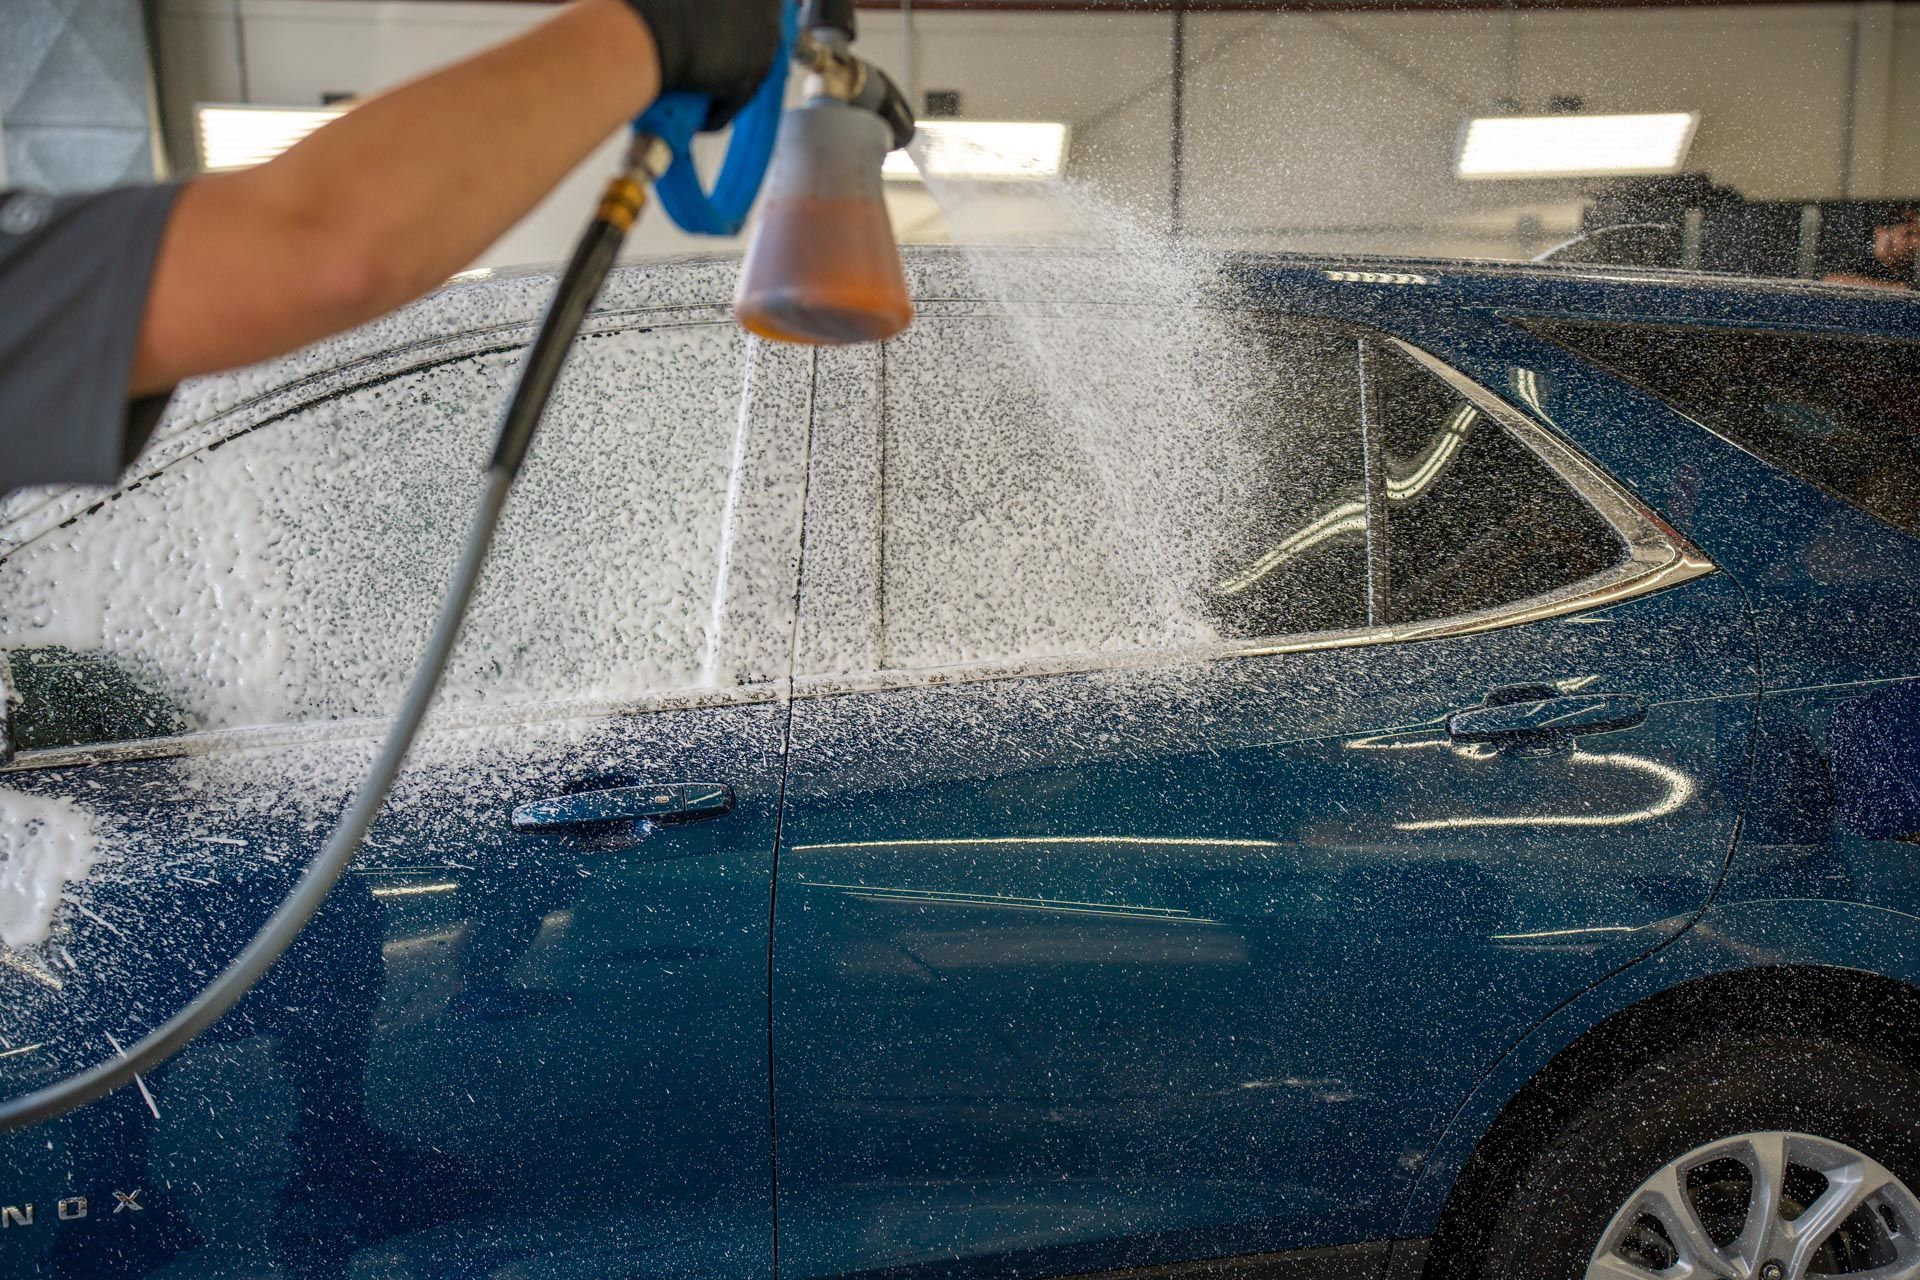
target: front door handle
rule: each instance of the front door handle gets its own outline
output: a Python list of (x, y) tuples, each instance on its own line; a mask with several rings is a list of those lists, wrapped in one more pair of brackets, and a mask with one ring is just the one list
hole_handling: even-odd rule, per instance
[(683, 823), (722, 816), (732, 810), (736, 801), (729, 786), (710, 783), (679, 783), (617, 787), (548, 798), (517, 805), (511, 812), (511, 825), (515, 831), (542, 831), (556, 828), (583, 827), (623, 821), (650, 821), (656, 823)]
[(1452, 714), (1447, 721), (1448, 734), (1454, 741), (1476, 743), (1521, 740), (1551, 742), (1582, 734), (1606, 733), (1642, 723), (1646, 713), (1644, 701), (1636, 695), (1609, 693), (1579, 693), (1512, 701), (1494, 701)]

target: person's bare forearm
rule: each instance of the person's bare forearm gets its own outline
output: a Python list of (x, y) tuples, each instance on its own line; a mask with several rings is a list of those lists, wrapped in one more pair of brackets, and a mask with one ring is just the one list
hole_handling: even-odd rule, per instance
[(658, 62), (648, 30), (620, 0), (581, 0), (524, 36), (366, 102), (258, 169), (195, 179), (180, 191), (157, 261), (130, 381), (134, 395), (163, 390), (185, 377), (267, 358), (379, 315), (445, 281), (514, 224), (617, 127), (651, 102), (659, 87)]

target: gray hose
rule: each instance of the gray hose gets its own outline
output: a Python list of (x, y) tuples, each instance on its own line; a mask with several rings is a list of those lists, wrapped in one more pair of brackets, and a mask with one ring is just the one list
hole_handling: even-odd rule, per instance
[(374, 765), (326, 843), (285, 900), (232, 963), (185, 1008), (118, 1056), (32, 1093), (0, 1102), (0, 1132), (23, 1128), (66, 1113), (112, 1091), (176, 1053), (236, 1004), (293, 943), (356, 855), (408, 753), (440, 683), (484, 565), (504, 504), (587, 312), (613, 264), (620, 243), (641, 209), (643, 179), (650, 178), (651, 139), (638, 137), (633, 145), (626, 170), (615, 180), (565, 268), (502, 419), (497, 443), (460, 557), (426, 649)]
[(256, 984), (307, 924), (354, 857), (381, 809), (436, 693), (485, 562), (514, 476), (509, 469), (496, 466), (487, 471), (483, 491), (428, 645), (414, 673), (403, 704), (372, 767), (319, 855), (309, 864), (295, 888), (234, 961), (191, 1004), (120, 1055), (32, 1093), (0, 1103), (0, 1131), (23, 1128), (60, 1115), (111, 1092), (171, 1056), (219, 1019)]

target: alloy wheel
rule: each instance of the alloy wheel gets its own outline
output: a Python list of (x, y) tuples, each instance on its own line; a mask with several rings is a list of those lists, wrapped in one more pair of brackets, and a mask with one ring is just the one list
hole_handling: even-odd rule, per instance
[(1804, 1280), (1808, 1277), (1845, 1276), (1865, 1280), (1920, 1280), (1920, 1201), (1898, 1177), (1870, 1157), (1842, 1143), (1801, 1133), (1771, 1131), (1744, 1134), (1703, 1145), (1669, 1163), (1640, 1185), (1613, 1216), (1588, 1262), (1585, 1280)]

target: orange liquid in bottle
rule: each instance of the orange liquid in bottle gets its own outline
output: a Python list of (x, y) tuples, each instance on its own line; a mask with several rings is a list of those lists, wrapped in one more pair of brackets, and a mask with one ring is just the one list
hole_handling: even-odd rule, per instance
[(771, 195), (747, 259), (736, 304), (736, 317), (747, 330), (768, 340), (833, 345), (883, 340), (904, 331), (914, 314), (885, 204), (880, 198), (832, 199)]

